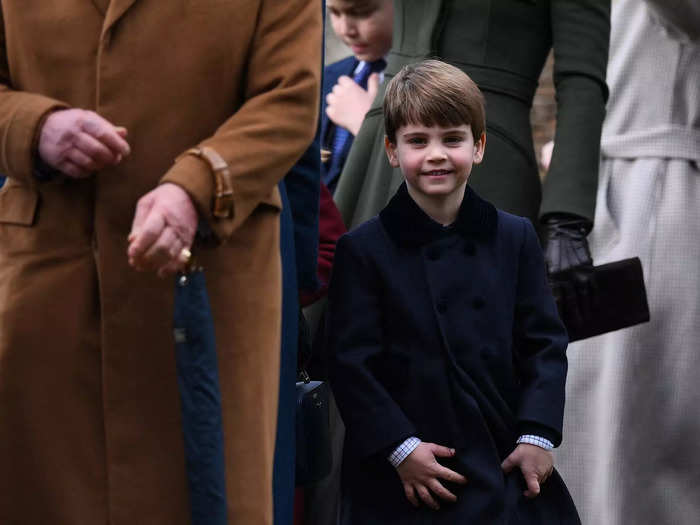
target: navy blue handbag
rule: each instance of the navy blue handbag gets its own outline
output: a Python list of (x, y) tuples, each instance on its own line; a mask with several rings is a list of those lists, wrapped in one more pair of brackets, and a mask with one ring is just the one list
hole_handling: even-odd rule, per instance
[(178, 380), (181, 403), (186, 462), (191, 509), (191, 520), (193, 525), (227, 525), (224, 450), (221, 399), (219, 386), (218, 365), (213, 320), (209, 304), (204, 273), (199, 267), (178, 275), (175, 283), (174, 326)]

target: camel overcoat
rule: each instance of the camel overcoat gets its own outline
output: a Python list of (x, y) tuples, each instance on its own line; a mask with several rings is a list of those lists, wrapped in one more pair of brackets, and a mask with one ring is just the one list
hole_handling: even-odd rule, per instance
[[(134, 271), (127, 265), (126, 242), (138, 198), (165, 180), (184, 186), (222, 243), (198, 253), (207, 277), (216, 331), (223, 410), (229, 524), (271, 524), (271, 480), (278, 390), (281, 283), (279, 252), (279, 194), (276, 186), (312, 140), (317, 121), (321, 55), (321, 11), (316, 0), (3, 0), (0, 40), (0, 171), (9, 177), (0, 195), (0, 524), (176, 525), (190, 523), (172, 328), (174, 280)], [(81, 181), (58, 177), (42, 183), (35, 178), (33, 153), (40, 124), (49, 110), (62, 107), (89, 108), (128, 130), (132, 153), (123, 163)], [(230, 164), (233, 176), (234, 217), (217, 221), (211, 217), (212, 175), (206, 162), (182, 152), (198, 144), (212, 147)]]

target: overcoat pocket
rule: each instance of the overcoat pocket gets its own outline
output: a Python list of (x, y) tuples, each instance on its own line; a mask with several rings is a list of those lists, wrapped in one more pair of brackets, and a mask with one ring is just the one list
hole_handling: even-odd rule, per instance
[(23, 226), (32, 226), (34, 222), (39, 198), (38, 192), (33, 188), (18, 183), (9, 177), (2, 188), (0, 188), (0, 224), (11, 224)]

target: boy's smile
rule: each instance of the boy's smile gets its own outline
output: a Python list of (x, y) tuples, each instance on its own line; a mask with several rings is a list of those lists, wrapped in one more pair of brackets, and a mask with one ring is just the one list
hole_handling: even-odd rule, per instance
[(386, 140), (386, 148), (390, 163), (394, 167), (400, 167), (410, 192), (416, 198), (434, 200), (441, 200), (453, 194), (461, 200), (472, 166), (481, 162), (485, 145), (485, 134), (475, 142), (469, 125), (443, 127), (409, 124), (399, 128), (396, 133), (396, 145)]

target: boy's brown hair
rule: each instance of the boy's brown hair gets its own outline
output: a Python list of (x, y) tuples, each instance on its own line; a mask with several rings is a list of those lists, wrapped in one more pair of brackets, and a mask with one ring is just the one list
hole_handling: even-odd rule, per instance
[(431, 59), (403, 67), (395, 77), (391, 79), (387, 87), (383, 105), (385, 128), (385, 132), (390, 142), (396, 145), (396, 132), (399, 128), (408, 124), (417, 124), (429, 126), (437, 125), (442, 127), (470, 125), (475, 142), (485, 130), (485, 112), (483, 95), (475, 83), (461, 70), (442, 61)]
[(360, 13), (365, 14), (371, 13), (377, 10), (381, 5), (383, 0), (328, 0), (326, 5), (329, 7), (352, 9)]

